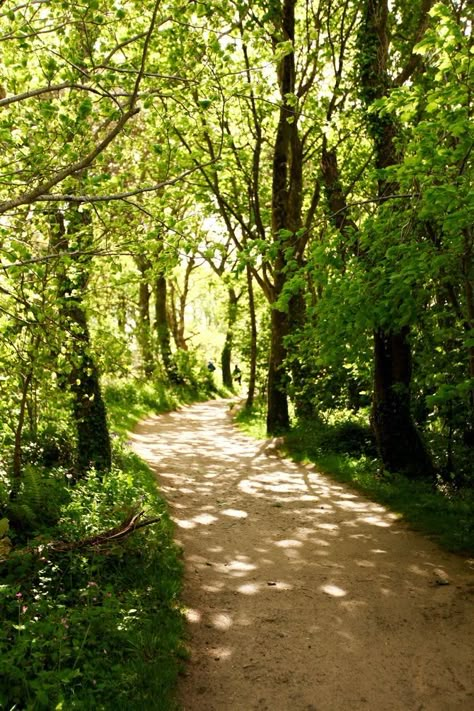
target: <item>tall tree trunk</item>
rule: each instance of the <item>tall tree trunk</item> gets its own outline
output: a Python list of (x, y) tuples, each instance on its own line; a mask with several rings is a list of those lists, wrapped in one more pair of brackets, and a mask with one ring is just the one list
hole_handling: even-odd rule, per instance
[[(271, 341), (268, 376), (267, 434), (277, 434), (289, 428), (289, 418), (287, 390), (289, 380), (285, 362), (287, 354), (286, 338), (289, 333), (290, 318), (287, 307), (280, 302), (291, 268), (291, 262), (295, 267), (301, 259), (303, 246), (301, 238), (297, 234), (301, 227), (302, 175), (302, 154), (295, 109), (288, 99), (295, 93), (295, 63), (294, 52), (290, 52), (280, 60), (277, 68), (282, 102), (280, 112), (273, 155), (272, 188), (272, 231), (277, 253), (274, 263), (274, 283), (271, 319)], [(295, 12), (296, 0), (284, 0), (281, 7), (280, 28), (281, 40), (294, 42), (295, 34)]]
[(20, 489), (22, 477), (22, 434), (24, 425), (27, 406), (28, 392), (32, 380), (33, 374), (31, 370), (22, 379), (20, 406), (17, 424), (14, 437), (13, 466), (13, 482), (10, 494), (10, 499), (13, 500), (17, 497)]
[(193, 255), (188, 260), (186, 266), (182, 290), (180, 291), (176, 282), (171, 280), (171, 307), (169, 313), (169, 321), (176, 346), (179, 349), (188, 351), (188, 347), (185, 336), (185, 314), (190, 285), (191, 272), (196, 268), (196, 261)]
[[(73, 350), (70, 360), (69, 387), (73, 395), (73, 412), (77, 433), (78, 474), (84, 475), (91, 466), (102, 472), (111, 469), (111, 447), (105, 405), (102, 396), (98, 371), (91, 352), (91, 344), (86, 314), (83, 301), (88, 282), (91, 257), (88, 253), (92, 243), (92, 227), (90, 215), (86, 212), (80, 212), (75, 208), (69, 208), (67, 230), (63, 214), (57, 213), (57, 222), (56, 249), (72, 262), (72, 269), (60, 268), (58, 275), (58, 293), (62, 318), (65, 328), (69, 334), (73, 334)], [(76, 249), (72, 250), (82, 252), (78, 255), (71, 254), (70, 237), (76, 244)]]
[[(468, 376), (472, 384), (474, 384), (474, 345), (472, 342), (472, 335), (474, 327), (474, 287), (473, 283), (474, 271), (473, 265), (474, 239), (472, 230), (464, 230), (465, 242), (465, 252), (463, 262), (463, 268), (464, 286), (467, 318), (464, 322), (465, 333), (471, 336), (471, 344), (468, 348)], [(469, 399), (468, 418), (463, 433), (464, 442), (467, 446), (474, 447), (474, 385), (471, 385), (469, 393)]]
[(249, 409), (252, 408), (254, 402), (256, 383), (257, 353), (257, 327), (253, 284), (252, 271), (249, 264), (247, 267), (247, 288), (249, 304), (250, 332), (250, 354), (249, 373), (248, 390), (245, 407)]
[(234, 287), (228, 287), (228, 297), (227, 320), (225, 341), (221, 355), (221, 361), (223, 385), (232, 390), (233, 384), (231, 369), (232, 350), (233, 344), (234, 328), (237, 318), (239, 297), (236, 293)]
[(287, 391), (288, 381), (288, 375), (284, 366), (287, 353), (285, 343), (285, 338), (288, 332), (288, 314), (277, 308), (272, 308), (271, 315), (271, 337), (267, 387), (267, 416), (266, 423), (268, 435), (275, 435), (280, 434), (289, 428), (289, 417)]
[(374, 372), (374, 399), (372, 420), (380, 454), (385, 467), (391, 471), (399, 471), (414, 477), (425, 474), (432, 474), (431, 460), (427, 460), (425, 448), (413, 422), (410, 406), (410, 387), (412, 372), (412, 364), (411, 351), (408, 339), (409, 330), (406, 326), (398, 332), (389, 332), (379, 329), (374, 333), (374, 351), (375, 355)]
[[(402, 471), (414, 477), (434, 474), (434, 467), (415, 425), (411, 412), (410, 389), (412, 369), (411, 350), (408, 327), (394, 329), (378, 329), (374, 334), (374, 390), (372, 420), (379, 452), (385, 467), (390, 470)], [(373, 103), (389, 93), (391, 80), (387, 69), (389, 44), (388, 27), (388, 0), (366, 0), (364, 18), (359, 35), (361, 90), (367, 109), (366, 117), (368, 128), (374, 143), (376, 167), (379, 171), (378, 194), (380, 204), (399, 191), (398, 184), (386, 180), (383, 170), (399, 162), (400, 158), (396, 145), (397, 127), (395, 119), (387, 113), (381, 114), (374, 109)]]
[(138, 314), (139, 318), (137, 332), (137, 338), (140, 350), (143, 371), (145, 376), (149, 377), (153, 374), (154, 368), (154, 361), (151, 340), (150, 315), (150, 306), (151, 292), (147, 273), (152, 266), (148, 259), (140, 255), (135, 258), (136, 263), (141, 276), (139, 287)]
[(168, 321), (167, 300), (167, 281), (165, 275), (161, 273), (156, 277), (154, 290), (155, 298), (155, 328), (162, 362), (168, 379), (172, 382), (176, 380), (177, 374), (175, 364), (173, 363), (170, 338), (170, 330)]

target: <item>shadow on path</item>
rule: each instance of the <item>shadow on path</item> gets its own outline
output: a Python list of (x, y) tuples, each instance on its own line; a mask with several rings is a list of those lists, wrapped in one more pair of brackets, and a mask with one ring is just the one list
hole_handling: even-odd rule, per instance
[(133, 449), (153, 467), (176, 524), (176, 539), (183, 546), (186, 566), (184, 598), (189, 626), (191, 659), (180, 689), (181, 706), (187, 711), (357, 711), (449, 711), (473, 709), (474, 576), (469, 562), (443, 552), (433, 543), (398, 523), (395, 515), (310, 468), (275, 456), (264, 443), (245, 437), (232, 426), (228, 401), (211, 401), (141, 422), (132, 438)]

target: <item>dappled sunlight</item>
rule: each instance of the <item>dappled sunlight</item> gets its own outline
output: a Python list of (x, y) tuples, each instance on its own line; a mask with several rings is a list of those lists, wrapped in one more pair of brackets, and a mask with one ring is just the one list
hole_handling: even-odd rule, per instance
[(284, 539), (286, 540), (277, 541), (273, 544), (275, 545), (282, 548), (291, 548), (300, 547), (304, 544), (301, 541), (293, 539)]
[(196, 523), (204, 525), (208, 525), (213, 523), (218, 520), (217, 517), (213, 516), (212, 515), (203, 513), (196, 516), (192, 519)]
[(260, 591), (261, 585), (260, 583), (248, 583), (240, 585), (237, 589), (237, 591), (245, 595), (254, 595)]
[(355, 564), (360, 567), (367, 568), (372, 568), (376, 567), (376, 563), (374, 561), (362, 560), (354, 560)]
[(225, 509), (220, 512), (222, 516), (223, 515), (228, 516), (234, 518), (247, 518), (248, 514), (244, 511), (236, 509)]
[(336, 524), (322, 523), (318, 523), (316, 526), (317, 529), (321, 529), (326, 531), (334, 535), (335, 534), (337, 535), (339, 528)]
[(224, 567), (226, 567), (229, 572), (237, 571), (241, 572), (243, 571), (247, 572), (253, 570), (255, 570), (257, 566), (244, 560), (233, 560), (228, 563), (226, 563)]
[(197, 610), (191, 608), (187, 608), (186, 610), (185, 608), (184, 614), (188, 622), (195, 624), (201, 622), (202, 616), (201, 612)]
[(231, 658), (233, 653), (231, 648), (227, 647), (219, 646), (221, 647), (216, 647), (210, 648), (207, 652), (208, 656), (212, 657), (216, 661), (223, 660), (227, 660)]
[(194, 521), (179, 519), (173, 516), (173, 520), (178, 527), (185, 529), (191, 529), (196, 527), (196, 523), (192, 522)]
[(216, 613), (211, 616), (211, 622), (214, 627), (219, 630), (229, 630), (233, 623), (231, 616), (225, 613)]
[[(276, 456), (266, 442), (254, 441), (235, 431), (229, 418), (226, 402), (203, 403), (144, 422), (132, 437), (134, 449), (152, 465), (168, 502), (184, 553), (186, 568), (184, 601), (192, 642), (211, 663), (229, 662), (218, 667), (257, 680), (266, 679), (266, 660), (274, 647), (287, 655), (289, 640), (294, 634), (299, 661), (292, 673), (297, 676), (303, 663), (317, 675), (329, 638), (334, 652), (327, 664), (336, 689), (339, 659), (349, 657), (360, 675), (368, 658), (375, 669), (380, 657), (389, 665), (389, 646), (406, 623), (402, 605), (411, 605), (411, 614), (423, 620), (445, 613), (439, 603), (450, 594), (449, 586), (436, 585), (436, 572), (444, 567), (419, 547), (417, 537), (406, 547), (407, 532), (396, 515), (321, 474), (311, 465), (299, 465)], [(292, 676), (268, 679), (268, 685), (292, 684)], [(382, 635), (373, 650), (367, 640), (375, 631)], [(433, 596), (433, 604), (419, 603), (426, 591)], [(294, 709), (307, 708), (295, 700)], [(393, 551), (403, 545), (403, 556)]]
[(338, 586), (333, 584), (326, 584), (319, 587), (322, 592), (327, 594), (333, 597), (344, 597), (347, 595), (347, 591), (344, 590)]
[(388, 527), (392, 525), (391, 521), (382, 518), (375, 515), (370, 516), (360, 517), (357, 520), (376, 526), (383, 527)]

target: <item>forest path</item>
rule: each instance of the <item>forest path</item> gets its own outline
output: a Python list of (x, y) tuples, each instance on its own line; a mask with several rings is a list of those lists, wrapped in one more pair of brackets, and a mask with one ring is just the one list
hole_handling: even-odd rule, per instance
[(140, 424), (132, 438), (134, 450), (153, 467), (175, 520), (177, 542), (183, 546), (186, 572), (183, 597), (189, 624), (191, 659), (179, 688), (179, 699), (184, 711), (467, 711), (474, 708), (474, 575), (470, 562), (441, 551), (434, 543), (409, 530), (388, 511), (308, 467), (277, 457), (268, 442), (249, 439), (232, 425), (228, 401), (211, 401), (150, 418)]

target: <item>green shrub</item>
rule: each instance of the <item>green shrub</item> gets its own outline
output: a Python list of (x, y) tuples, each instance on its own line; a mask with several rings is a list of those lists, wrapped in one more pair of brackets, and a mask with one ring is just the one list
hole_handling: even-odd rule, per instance
[(127, 540), (101, 550), (88, 549), (59, 553), (41, 547), (42, 538), (31, 542), (34, 552), (22, 549), (11, 555), (1, 566), (0, 603), (4, 633), (0, 639), (0, 708), (31, 709), (35, 711), (57, 709), (121, 709), (140, 708), (173, 709), (171, 694), (184, 652), (182, 645), (182, 622), (178, 599), (181, 575), (179, 552), (172, 540), (171, 526), (163, 500), (158, 496), (154, 479), (148, 468), (119, 442), (114, 441), (114, 469), (101, 478), (91, 471), (89, 477), (69, 488), (67, 500), (63, 501), (57, 526), (48, 532), (48, 538), (76, 541), (118, 525), (137, 503), (146, 510), (146, 516), (159, 517), (159, 522), (134, 532)]

